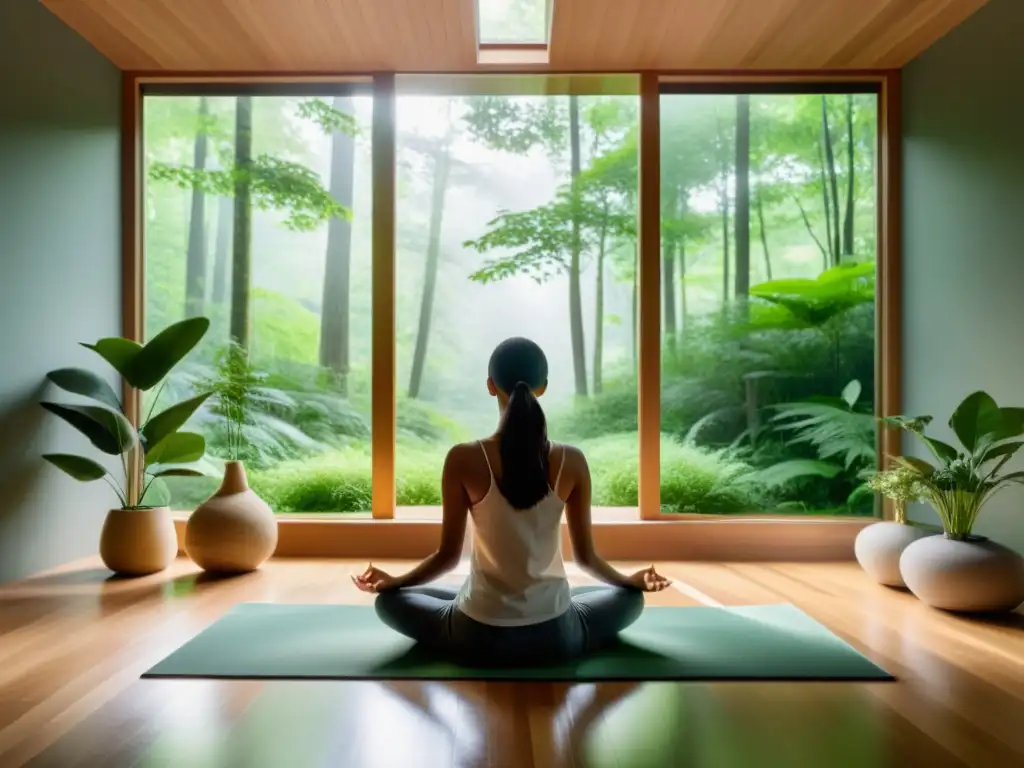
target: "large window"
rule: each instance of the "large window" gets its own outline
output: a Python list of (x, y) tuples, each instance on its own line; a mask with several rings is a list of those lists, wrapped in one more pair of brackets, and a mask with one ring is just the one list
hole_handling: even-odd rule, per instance
[(550, 366), (549, 388), (542, 398), (552, 440), (578, 443), (588, 455), (594, 479), (594, 504), (598, 507), (637, 507), (636, 313), (637, 97), (633, 95), (494, 95), (399, 95), (397, 103), (398, 176), (396, 277), (398, 392), (397, 504), (433, 508), (440, 504), (440, 470), (451, 442), (492, 435), (498, 420), (496, 401), (486, 391), (487, 363), (492, 349), (507, 336), (527, 336), (544, 347)]
[[(331, 84), (149, 86), (143, 98), (144, 339), (185, 316), (209, 316), (212, 330), (156, 397), (178, 401), (219, 379), (230, 366), (245, 370), (256, 384), (240, 442), (227, 431), (212, 399), (188, 425), (207, 438), (210, 478), (169, 478), (155, 489), (178, 509), (190, 509), (214, 491), (223, 462), (237, 455), (245, 461), (253, 488), (279, 513), (361, 513), (390, 514), (388, 479), (393, 459), (397, 516), (439, 516), (441, 467), (450, 445), (491, 435), (498, 423), (497, 404), (486, 388), (488, 355), (507, 336), (532, 337), (547, 351), (550, 387), (542, 398), (552, 440), (580, 445), (591, 464), (596, 519), (637, 519), (641, 464), (660, 471), (660, 502), (643, 515), (871, 515), (876, 509), (863, 481), (877, 463), (876, 400), (885, 390), (876, 359), (876, 271), (879, 258), (879, 94), (869, 86), (820, 86), (820, 90), (661, 83), (660, 114), (660, 204), (641, 211), (644, 174), (637, 75), (401, 75), (370, 81)], [(660, 382), (660, 428), (638, 435), (638, 392)], [(638, 327), (653, 329), (655, 308), (660, 316), (660, 345), (639, 349)], [(395, 220), (394, 272), (387, 238), (371, 243), (373, 225), (388, 227)], [(545, 15), (546, 3), (511, 3), (501, 13)], [(639, 247), (656, 235), (660, 218), (660, 249), (653, 255)], [(370, 355), (395, 345), (394, 389), (389, 358)], [(391, 132), (394, 136), (394, 200), (390, 193)], [(373, 429), (380, 435), (375, 466), (370, 449)], [(654, 490), (659, 478), (645, 471), (644, 489)], [(397, 427), (394, 455), (390, 451), (390, 417)], [(380, 138), (375, 159), (370, 135)]]
[(662, 512), (740, 513), (767, 512), (857, 515), (873, 513), (874, 496), (863, 488), (865, 471), (875, 469), (875, 317), (877, 95), (860, 93), (665, 93), (661, 97), (662, 345), (661, 494)]
[[(145, 336), (149, 338), (171, 323), (190, 316), (207, 315), (213, 324), (205, 339), (168, 382), (160, 396), (174, 402), (223, 375), (226, 366), (245, 366), (255, 385), (241, 441), (232, 440), (212, 401), (194, 416), (190, 428), (204, 434), (213, 472), (237, 451), (248, 467), (251, 485), (279, 512), (366, 511), (370, 505), (371, 180), (370, 161), (371, 98), (344, 89), (334, 93), (273, 95), (225, 94), (225, 88), (182, 95), (148, 91), (144, 99), (144, 156)], [(163, 492), (176, 508), (192, 508), (217, 487), (217, 479), (169, 478)]]

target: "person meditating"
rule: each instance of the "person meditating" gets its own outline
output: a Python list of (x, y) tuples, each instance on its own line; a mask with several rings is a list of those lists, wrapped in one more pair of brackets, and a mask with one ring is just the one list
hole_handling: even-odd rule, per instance
[[(497, 400), (501, 416), (496, 435), (472, 443), (456, 445), (448, 452), (442, 474), (443, 517), (440, 548), (407, 574), (394, 577), (370, 564), (362, 574), (351, 577), (360, 590), (377, 594), (375, 610), (385, 625), (456, 662), (471, 666), (557, 663), (588, 654), (614, 643), (619, 632), (634, 622), (644, 609), (643, 593), (661, 591), (671, 584), (652, 567), (625, 576), (596, 554), (591, 529), (591, 480), (587, 461), (579, 448), (549, 443), (545, 417), (538, 400), (547, 387), (548, 364), (539, 345), (525, 338), (510, 338), (496, 347), (489, 360), (487, 388)], [(569, 588), (560, 547), (560, 525), (564, 508), (577, 565), (610, 586)], [(452, 570), (461, 558), (468, 514), (474, 520), (469, 575), (460, 589), (439, 585), (423, 586)]]

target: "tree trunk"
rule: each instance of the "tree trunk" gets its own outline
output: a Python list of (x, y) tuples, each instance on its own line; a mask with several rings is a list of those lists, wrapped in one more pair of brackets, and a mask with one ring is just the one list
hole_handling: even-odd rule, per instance
[(604, 271), (607, 231), (608, 203), (606, 198), (603, 202), (602, 219), (599, 236), (597, 263), (595, 307), (595, 341), (593, 371), (593, 394), (598, 394), (602, 393), (603, 353), (604, 288)]
[(794, 197), (794, 201), (800, 211), (802, 219), (809, 234), (818, 247), (823, 257), (824, 269), (828, 269), (829, 265), (829, 255), (827, 250), (815, 233), (811, 224), (810, 220), (804, 207), (799, 198)]
[(218, 214), (215, 244), (212, 302), (216, 305), (221, 306), (226, 302), (229, 270), (229, 250), (231, 242), (234, 200), (230, 197), (219, 197), (218, 202)]
[(831, 194), (831, 208), (835, 215), (835, 225), (833, 229), (833, 241), (832, 245), (833, 265), (838, 264), (838, 257), (841, 252), (839, 221), (839, 207), (838, 189), (835, 160), (827, 109), (827, 96), (821, 95), (822, 113), (823, 140), (829, 180), (829, 187)]
[[(668, 236), (663, 235), (662, 252), (662, 280), (663, 326), (664, 332), (663, 341), (669, 352), (674, 355), (676, 348), (676, 335), (677, 331), (676, 320), (675, 291), (675, 259), (676, 255), (675, 234)], [(673, 185), (666, 193), (665, 209), (666, 215), (672, 219), (676, 219), (678, 215), (676, 198), (677, 192)]]
[(855, 193), (854, 136), (853, 95), (848, 93), (846, 106), (847, 138), (847, 190), (843, 234), (843, 254), (849, 256), (853, 255), (854, 249), (854, 197)]
[[(352, 224), (349, 219), (332, 218), (328, 226), (320, 323), (320, 339), (319, 360), (321, 367), (331, 370), (337, 389), (344, 396), (348, 396), (348, 378), (350, 365), (350, 289)], [(341, 205), (351, 210), (353, 205), (355, 150), (355, 137), (344, 131), (335, 131), (332, 137), (331, 170), (329, 192)], [(335, 97), (333, 107), (336, 111), (350, 115), (354, 114), (352, 97)]]
[[(199, 187), (193, 187), (192, 191), (186, 266), (185, 317), (203, 316), (205, 300), (207, 263), (205, 208), (205, 192)], [(194, 169), (200, 172), (205, 171), (208, 141), (206, 121), (209, 114), (209, 106), (207, 97), (199, 97), (198, 124), (194, 145)]]
[(680, 288), (680, 302), (679, 333), (681, 337), (685, 333), (688, 321), (688, 302), (686, 280), (687, 267), (686, 266), (685, 239), (680, 241), (678, 249), (678, 256), (679, 276), (678, 281)]
[(725, 177), (724, 176), (720, 190), (722, 225), (723, 253), (723, 306), (728, 303), (730, 294), (729, 290), (730, 284), (730, 252), (729, 229), (729, 203), (728, 194)]
[(250, 178), (252, 163), (252, 96), (239, 96), (236, 101), (235, 170), (237, 174), (235, 186), (230, 333), (231, 339), (245, 349), (249, 349), (250, 339), (251, 248), (251, 182)]
[(440, 252), (441, 228), (450, 169), (450, 150), (451, 132), (442, 147), (438, 149), (434, 157), (434, 171), (424, 283), (411, 372), (408, 391), (408, 397), (412, 399), (419, 397), (429, 340), (433, 305), (439, 268)]
[[(819, 166), (819, 175), (822, 192), (826, 228), (825, 249), (823, 249), (824, 263), (824, 269), (828, 269), (835, 259), (834, 253), (832, 249), (833, 243), (833, 220), (825, 168), (825, 159), (822, 140), (818, 143)], [(810, 231), (810, 225), (808, 221), (807, 226)]]
[(578, 96), (572, 94), (569, 98), (571, 178), (573, 201), (572, 242), (569, 275), (569, 295), (570, 329), (574, 367), (575, 391), (576, 396), (586, 397), (588, 388), (586, 370), (586, 361), (580, 280), (582, 248), (578, 180), (581, 170), (581, 151)]
[(718, 148), (720, 171), (719, 191), (720, 203), (720, 209), (722, 216), (723, 264), (723, 283), (722, 294), (723, 308), (729, 302), (730, 288), (730, 251), (729, 228), (728, 162), (726, 158), (727, 152), (727, 147), (726, 137), (723, 132), (721, 122), (716, 113), (716, 120), (718, 131)]
[(734, 298), (744, 300), (749, 296), (750, 276), (750, 97), (746, 94), (739, 94), (737, 98), (736, 130), (735, 135), (735, 217), (734, 215), (736, 261)]
[(767, 240), (762, 199), (759, 188), (756, 200), (757, 212), (759, 223), (760, 238), (764, 256), (766, 271), (766, 279), (769, 281), (773, 279), (772, 274), (772, 268), (768, 244)]

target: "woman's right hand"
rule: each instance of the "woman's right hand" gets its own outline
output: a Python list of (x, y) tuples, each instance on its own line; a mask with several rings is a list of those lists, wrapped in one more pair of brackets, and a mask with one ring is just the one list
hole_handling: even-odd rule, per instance
[(653, 564), (649, 567), (639, 571), (626, 578), (626, 586), (646, 592), (656, 592), (664, 590), (671, 585), (671, 581), (657, 572)]

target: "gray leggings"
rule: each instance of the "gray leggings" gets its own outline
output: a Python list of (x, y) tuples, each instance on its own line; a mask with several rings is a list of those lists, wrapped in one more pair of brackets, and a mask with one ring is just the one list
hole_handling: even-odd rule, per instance
[(459, 611), (454, 604), (458, 589), (444, 585), (403, 589), (382, 593), (375, 600), (376, 613), (387, 626), (453, 661), (468, 666), (518, 666), (564, 662), (614, 644), (619, 632), (637, 620), (645, 606), (641, 590), (614, 587), (573, 587), (570, 609), (555, 619), (527, 626), (499, 627), (477, 622)]

